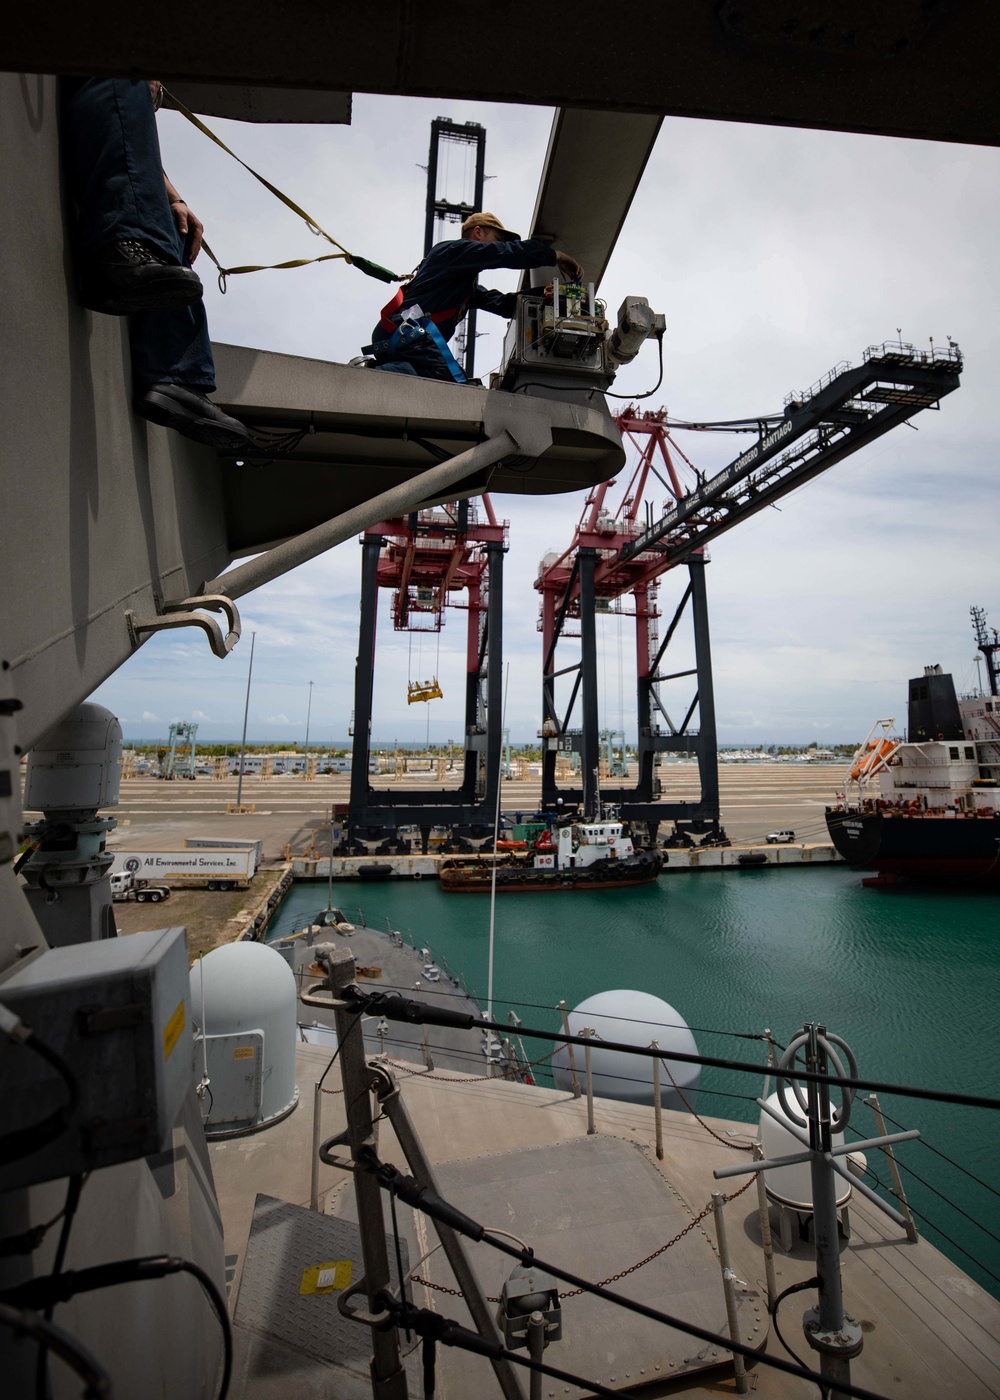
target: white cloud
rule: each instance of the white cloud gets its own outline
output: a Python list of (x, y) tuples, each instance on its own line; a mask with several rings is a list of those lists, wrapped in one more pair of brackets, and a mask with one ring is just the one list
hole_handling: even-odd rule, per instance
[(153, 713), (147, 710), (143, 710), (141, 717), (142, 721), (147, 722), (160, 722), (159, 717)]

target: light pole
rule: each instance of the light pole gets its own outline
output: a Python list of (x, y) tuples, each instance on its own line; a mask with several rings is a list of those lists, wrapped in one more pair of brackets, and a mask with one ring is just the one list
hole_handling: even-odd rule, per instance
[(331, 803), (330, 818), (330, 849), (328, 865), (328, 901), (327, 912), (332, 911), (332, 887), (333, 875), (332, 871), (333, 851), (333, 837), (334, 807)]
[(249, 703), (255, 640), (255, 630), (251, 635), (251, 648), (249, 661), (243, 730), (241, 746), (237, 798), (236, 808), (242, 807), (242, 791)]
[(311, 699), (314, 682), (311, 679), (308, 683), (309, 688), (308, 693), (307, 715), (305, 737), (305, 749), (306, 771), (308, 767), (309, 733), (311, 713)]

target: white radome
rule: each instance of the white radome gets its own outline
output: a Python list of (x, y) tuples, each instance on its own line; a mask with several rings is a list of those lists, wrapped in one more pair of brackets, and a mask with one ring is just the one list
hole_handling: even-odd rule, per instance
[[(200, 1027), (203, 1020), (207, 1038), (211, 1097), (205, 1130), (210, 1134), (252, 1131), (279, 1120), (296, 1105), (298, 1093), (295, 1083), (296, 999), (295, 977), (284, 957), (274, 949), (258, 942), (240, 941), (214, 949), (193, 965), (190, 975), (192, 1020)], [(201, 1076), (203, 1064), (201, 1039), (196, 1042), (196, 1073)], [(247, 1089), (248, 1074), (256, 1077), (256, 1093)], [(241, 1058), (254, 1046), (254, 1053)]]
[[(648, 993), (625, 989), (602, 992), (588, 998), (567, 1014), (571, 1033), (579, 1036), (588, 1025), (595, 1033), (591, 1055), (594, 1095), (600, 1097), (643, 1104), (653, 1104), (653, 1060), (601, 1047), (601, 1041), (616, 1041), (646, 1048), (654, 1038), (663, 1053), (660, 1075), (661, 1106), (682, 1111), (693, 1110), (700, 1079), (700, 1066), (670, 1059), (671, 1053), (698, 1054), (696, 1042), (683, 1017), (667, 1001)], [(559, 1045), (551, 1057), (555, 1086), (564, 1091), (573, 1087), (567, 1046)], [(580, 1087), (584, 1090), (584, 1047), (574, 1046), (574, 1056)]]

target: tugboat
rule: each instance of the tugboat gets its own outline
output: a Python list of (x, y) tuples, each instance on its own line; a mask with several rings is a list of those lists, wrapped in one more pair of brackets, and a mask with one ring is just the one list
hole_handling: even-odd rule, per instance
[(979, 694), (957, 698), (952, 676), (934, 665), (909, 682), (907, 742), (889, 736), (894, 720), (880, 720), (856, 754), (838, 805), (826, 809), (827, 829), (838, 852), (850, 865), (879, 872), (865, 885), (889, 885), (902, 878), (917, 881), (1000, 886), (1000, 696)]
[[(568, 821), (541, 833), (530, 850), (499, 853), (496, 858), (496, 892), (609, 889), (648, 883), (656, 879), (666, 860), (665, 852), (636, 849), (621, 820), (602, 819), (590, 822)], [(488, 892), (492, 888), (494, 865), (492, 854), (443, 859), (439, 871), (441, 889), (450, 892)]]

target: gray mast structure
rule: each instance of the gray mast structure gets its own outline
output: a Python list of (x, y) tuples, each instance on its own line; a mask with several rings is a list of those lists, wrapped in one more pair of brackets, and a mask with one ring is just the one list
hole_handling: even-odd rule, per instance
[[(437, 240), (437, 227), (440, 222), (461, 224), (471, 213), (482, 211), (484, 195), (486, 129), (476, 122), (459, 123), (439, 117), (432, 120), (428, 166), (424, 251), (425, 256)], [(447, 190), (439, 194), (443, 163), (441, 158), (452, 146), (474, 148), (475, 162), (471, 205), (463, 199), (456, 202), (447, 200)], [(477, 312), (471, 307), (459, 332), (464, 339), (464, 354), (462, 367), (467, 378), (471, 379), (474, 374)]]

